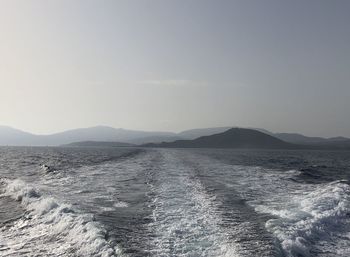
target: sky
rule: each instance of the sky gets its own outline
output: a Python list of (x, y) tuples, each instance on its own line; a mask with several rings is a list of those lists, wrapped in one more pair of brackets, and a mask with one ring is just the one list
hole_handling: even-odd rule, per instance
[(73, 128), (101, 125), (141, 130), (178, 131), (192, 128), (226, 126), (258, 127), (277, 132), (296, 132), (314, 136), (350, 136), (350, 1), (346, 0), (254, 0), (173, 0), (124, 0), (93, 0), (0, 0), (0, 124), (14, 127), (34, 133), (47, 134)]

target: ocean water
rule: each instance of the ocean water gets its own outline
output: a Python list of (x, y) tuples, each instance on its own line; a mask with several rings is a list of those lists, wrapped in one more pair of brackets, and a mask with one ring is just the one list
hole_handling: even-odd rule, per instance
[(350, 151), (283, 151), (196, 149), (81, 148), (1, 147), (0, 152), (0, 256), (192, 256), (238, 256), (260, 257), (267, 256), (295, 256), (350, 257)]

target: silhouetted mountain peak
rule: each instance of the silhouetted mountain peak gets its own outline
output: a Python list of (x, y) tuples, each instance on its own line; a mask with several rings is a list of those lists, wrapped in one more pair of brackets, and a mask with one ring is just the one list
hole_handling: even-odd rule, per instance
[(274, 137), (253, 129), (237, 128), (232, 128), (224, 132), (208, 136), (203, 136), (193, 140), (180, 140), (169, 143), (153, 144), (149, 144), (146, 146), (165, 147), (193, 148), (291, 148), (296, 147), (292, 144), (290, 144), (283, 141)]

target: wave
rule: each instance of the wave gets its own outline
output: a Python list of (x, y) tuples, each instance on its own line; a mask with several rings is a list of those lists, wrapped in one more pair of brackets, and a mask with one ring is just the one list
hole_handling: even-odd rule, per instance
[[(266, 224), (267, 229), (274, 233), (279, 240), (287, 256), (311, 256), (316, 252), (322, 250), (321, 252), (333, 252), (334, 249), (343, 249), (343, 253), (339, 252), (333, 256), (349, 256), (350, 251), (344, 252), (349, 246), (348, 232), (350, 228), (349, 213), (350, 215), (350, 186), (342, 181), (337, 181), (325, 185), (321, 185), (311, 192), (302, 194), (294, 197), (280, 210), (269, 210), (279, 218), (269, 220)], [(334, 248), (335, 244), (346, 243), (345, 248), (340, 246)], [(341, 242), (343, 237), (347, 240)]]
[(259, 213), (270, 214), (273, 218), (266, 221), (265, 228), (277, 238), (284, 256), (291, 257), (306, 257), (317, 256), (321, 253), (327, 253), (327, 257), (345, 257), (350, 256), (350, 186), (348, 181), (341, 180), (328, 183), (311, 184), (298, 182), (295, 178), (299, 176), (304, 171), (296, 170), (282, 171), (265, 169), (260, 167), (240, 166), (231, 166), (230, 173), (225, 173), (225, 177), (230, 174), (232, 179), (225, 182), (225, 185), (229, 188), (233, 188), (239, 192), (242, 198)]
[(0, 251), (3, 256), (17, 256), (22, 254), (28, 257), (28, 252), (42, 256), (99, 256), (103, 257), (116, 256), (120, 251), (117, 247), (113, 247), (107, 238), (107, 232), (99, 223), (95, 221), (93, 216), (81, 213), (70, 205), (62, 203), (50, 196), (44, 196), (34, 187), (27, 184), (23, 181), (18, 179), (14, 180), (2, 179), (3, 188), (0, 196), (8, 196), (19, 202), (26, 210), (21, 218), (14, 222), (11, 227), (5, 227), (0, 228)]

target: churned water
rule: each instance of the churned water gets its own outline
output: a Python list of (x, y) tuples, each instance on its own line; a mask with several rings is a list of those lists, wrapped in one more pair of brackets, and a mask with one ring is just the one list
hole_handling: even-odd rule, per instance
[(3, 147), (0, 152), (0, 256), (211, 256), (325, 256), (350, 256), (350, 151), (273, 151), (251, 150), (187, 149), (89, 148), (53, 148)]

